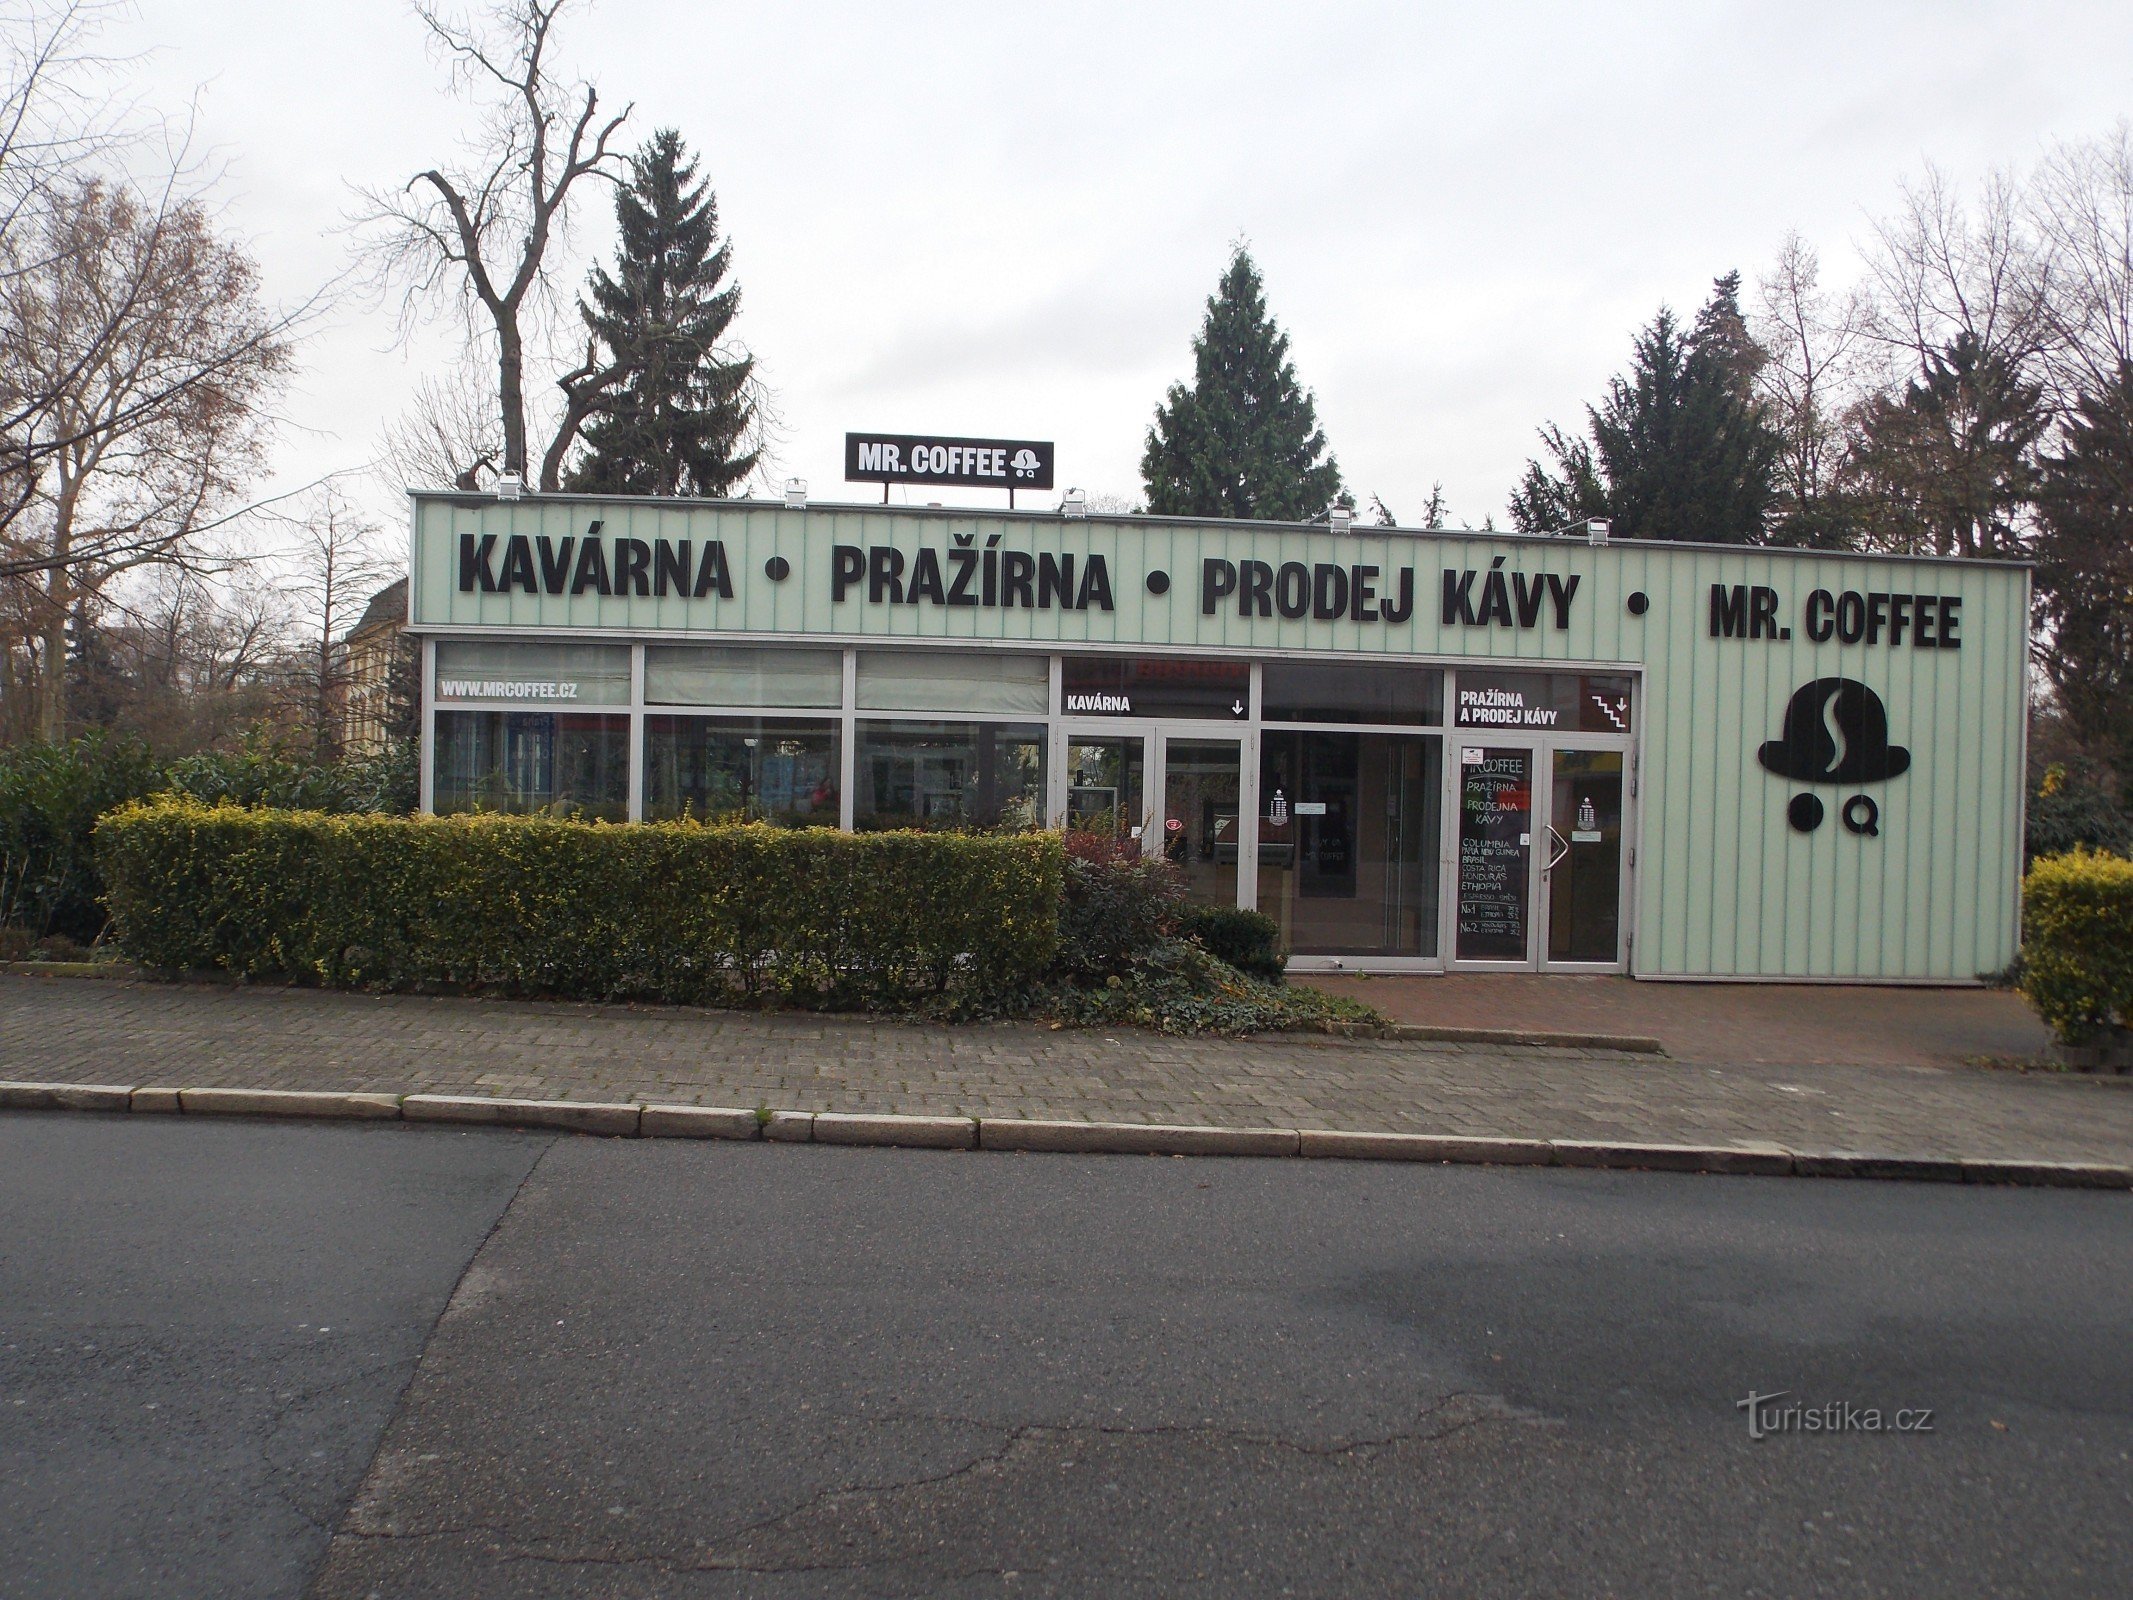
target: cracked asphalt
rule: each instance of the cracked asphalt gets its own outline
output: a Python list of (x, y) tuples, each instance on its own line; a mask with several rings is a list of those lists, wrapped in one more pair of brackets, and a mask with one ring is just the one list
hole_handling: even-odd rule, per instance
[[(2126, 1195), (2072, 1191), (1357, 1163), (1006, 1155), (591, 1139), (421, 1128), (19, 1114), (0, 1126), (0, 1595), (626, 1596), (1619, 1594), (2120, 1596), (2133, 1588), (2133, 1240)], [(1819, 1406), (1932, 1408), (1931, 1432), (1784, 1433), (1755, 1442), (1736, 1403), (1752, 1390)]]

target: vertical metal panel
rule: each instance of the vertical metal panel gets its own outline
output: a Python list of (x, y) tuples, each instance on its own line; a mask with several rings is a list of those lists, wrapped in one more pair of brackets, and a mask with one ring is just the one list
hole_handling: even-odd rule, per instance
[[(425, 631), (510, 629), (662, 636), (920, 640), (1065, 648), (1327, 653), (1642, 670), (1635, 965), (1642, 973), (1692, 975), (1970, 978), (2012, 959), (2022, 803), (2026, 579), (2022, 568), (1744, 550), (1355, 531), (1139, 518), (1074, 519), (903, 509), (545, 498), (513, 502), (426, 495), (415, 499), (412, 620)], [(723, 542), (734, 598), (462, 592), (456, 585), (460, 534), (582, 539), (596, 517), (605, 537)], [(869, 603), (860, 592), (832, 600), (832, 554), (838, 545), (945, 550), (997, 548), (1107, 558), (1114, 605), (1083, 610)], [(1756, 750), (1779, 735), (1791, 693), (1819, 675), (1864, 681), (1886, 704), (1893, 739), (1912, 750), (1911, 770), (1890, 782), (1820, 790), (1826, 820), (1804, 835), (1788, 825), (1786, 804), (1806, 787), (1763, 771)], [(1233, 600), (1202, 608), (1203, 561), (1375, 565), (1382, 591), (1412, 571), (1416, 604), (1406, 622), (1242, 616)], [(1960, 596), (1961, 650), (1809, 641), (1801, 610), (1815, 588)], [(1500, 557), (1504, 573), (1578, 579), (1570, 628), (1471, 626), (1442, 614), (1443, 574), (1485, 573)], [(1763, 585), (1777, 591), (1784, 640), (1711, 637), (1712, 585)], [(1840, 814), (1851, 793), (1869, 793), (1881, 811), (1878, 837), (1848, 833)], [(777, 584), (764, 571), (774, 555), (790, 562), (791, 576)], [(1166, 594), (1148, 592), (1149, 573), (1169, 575)], [(1628, 612), (1631, 592), (1650, 598), (1643, 616)]]

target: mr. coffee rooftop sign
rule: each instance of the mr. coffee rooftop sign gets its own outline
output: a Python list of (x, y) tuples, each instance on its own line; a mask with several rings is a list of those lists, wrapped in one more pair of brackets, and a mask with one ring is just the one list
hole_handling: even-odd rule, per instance
[(1053, 442), (886, 434), (847, 433), (845, 445), (845, 481), (1007, 489), (1048, 489), (1054, 486), (1054, 447)]

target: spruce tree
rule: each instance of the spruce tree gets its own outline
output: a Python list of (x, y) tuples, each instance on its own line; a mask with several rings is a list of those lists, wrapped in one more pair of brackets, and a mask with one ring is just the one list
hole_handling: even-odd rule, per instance
[(748, 392), (754, 359), (720, 344), (739, 307), (739, 286), (720, 287), (730, 265), (730, 244), (719, 241), (716, 200), (675, 130), (661, 130), (632, 158), (630, 180), (617, 194), (618, 240), (614, 272), (595, 268), (579, 310), (619, 375), (584, 434), (586, 450), (565, 484), (570, 490), (630, 494), (713, 496), (726, 494), (754, 469), (759, 452), (744, 447), (755, 413)]
[(1923, 360), (1921, 373), (1898, 394), (1874, 397), (1862, 410), (1852, 476), (1863, 505), (1866, 539), (1879, 548), (1965, 557), (2018, 558), (2024, 553), (2024, 517), (2038, 485), (2036, 451), (2049, 423), (2041, 385), (2026, 382), (2005, 358), (1986, 350), (1967, 331)]
[(2043, 462), (2034, 555), (2039, 654), (2063, 714), (2083, 743), (2116, 771), (2122, 799), (2133, 803), (2133, 363), (2121, 364), (2115, 383), (2100, 392), (2081, 396), (2066, 424), (2064, 449)]
[(1588, 409), (1589, 442), (1552, 425), (1541, 432), (1553, 465), (1530, 461), (1509, 506), (1514, 525), (1527, 532), (1558, 529), (1594, 516), (1609, 518), (1616, 536), (1728, 543), (1762, 542), (1774, 498), (1781, 441), (1766, 416), (1753, 387), (1764, 356), (1747, 329), (1738, 305), (1739, 274), (1729, 273), (1714, 282), (1713, 294), (1687, 334), (1666, 306), (1635, 336), (1629, 373), (1612, 378), (1601, 407)]
[(1268, 315), (1261, 276), (1246, 250), (1238, 246), (1207, 307), (1206, 318), (1193, 346), (1195, 372), (1191, 386), (1172, 384), (1147, 435), (1142, 467), (1150, 513), (1264, 520), (1305, 521), (1322, 516), (1330, 504), (1347, 502), (1337, 465), (1316, 422), (1314, 398), (1298, 384), (1288, 340)]

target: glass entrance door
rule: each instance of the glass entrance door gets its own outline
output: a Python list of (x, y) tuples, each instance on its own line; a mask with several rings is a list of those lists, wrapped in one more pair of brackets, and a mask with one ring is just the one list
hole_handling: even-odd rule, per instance
[(1066, 733), (1064, 826), (1078, 832), (1093, 832), (1111, 838), (1121, 847), (1137, 852), (1152, 819), (1146, 784), (1146, 733), (1118, 728), (1078, 729), (1070, 726)]
[(1620, 965), (1623, 881), (1624, 752), (1619, 749), (1551, 749), (1548, 753), (1550, 775), (1543, 890), (1547, 907), (1547, 965)]
[(1458, 812), (1451, 918), (1453, 961), (1461, 966), (1502, 969), (1621, 970), (1626, 963), (1623, 945), (1625, 890), (1625, 815), (1627, 752), (1623, 747), (1575, 747), (1549, 739), (1458, 746), (1453, 781)]
[(1457, 853), (1454, 874), (1454, 959), (1462, 963), (1526, 967), (1533, 966), (1534, 774), (1539, 752), (1534, 746), (1470, 745), (1460, 747), (1455, 779), (1458, 809)]
[(1186, 881), (1188, 898), (1199, 903), (1237, 906), (1250, 819), (1243, 814), (1243, 741), (1236, 737), (1206, 737), (1182, 732), (1159, 735), (1157, 789), (1160, 794), (1160, 836), (1152, 848), (1179, 867)]

